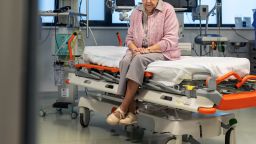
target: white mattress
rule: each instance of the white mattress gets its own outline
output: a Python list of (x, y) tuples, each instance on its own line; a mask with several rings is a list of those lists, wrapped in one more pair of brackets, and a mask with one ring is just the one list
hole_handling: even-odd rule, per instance
[[(202, 57), (182, 56), (180, 60), (172, 61), (157, 61), (149, 64), (146, 70), (147, 71), (154, 73), (153, 80), (160, 82), (166, 85), (171, 86), (175, 84), (178, 84), (184, 80), (196, 79), (205, 79), (205, 76), (199, 75), (194, 74), (201, 73), (209, 73), (213, 76), (220, 76), (225, 74), (231, 71), (237, 72), (240, 76), (243, 76), (250, 73), (250, 64), (249, 60), (245, 58), (225, 57)], [(127, 49), (126, 47), (108, 46), (87, 46), (84, 50), (83, 57), (85, 61), (94, 63), (100, 65), (112, 67), (119, 67), (119, 62), (123, 57)]]

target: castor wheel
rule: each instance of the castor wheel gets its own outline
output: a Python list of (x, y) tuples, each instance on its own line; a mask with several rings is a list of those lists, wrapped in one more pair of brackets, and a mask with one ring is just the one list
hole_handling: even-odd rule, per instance
[(165, 138), (162, 142), (162, 144), (176, 144), (176, 137), (172, 136)]
[(56, 108), (56, 111), (61, 114), (62, 114), (62, 109), (60, 108)]
[(90, 121), (90, 110), (89, 109), (85, 107), (81, 107), (79, 111), (80, 115), (79, 113), (80, 117), (80, 123), (83, 128), (84, 126), (84, 128), (88, 126)]
[(76, 119), (78, 115), (77, 112), (73, 112), (72, 111), (71, 116), (72, 119)]
[(44, 110), (40, 110), (39, 113), (41, 117), (45, 117), (46, 116), (46, 112)]

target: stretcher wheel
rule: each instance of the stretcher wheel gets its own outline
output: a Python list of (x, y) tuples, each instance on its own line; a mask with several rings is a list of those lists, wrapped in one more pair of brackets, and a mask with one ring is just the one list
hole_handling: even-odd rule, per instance
[(172, 136), (173, 137), (168, 137), (164, 140), (163, 140), (162, 144), (176, 144), (176, 137)]
[(41, 117), (45, 117), (46, 116), (46, 112), (44, 110), (40, 110), (39, 113)]
[(56, 108), (56, 110), (57, 112), (62, 113), (62, 109), (60, 108)]
[(126, 132), (126, 136), (129, 138), (126, 140), (129, 140), (133, 143), (141, 143), (143, 139), (144, 135), (144, 130), (146, 129), (142, 128), (138, 127), (140, 126), (128, 125), (124, 127), (124, 128)]
[(61, 115), (63, 114), (62, 109), (60, 108), (56, 108), (57, 113)]
[(87, 108), (84, 107), (80, 108), (80, 122), (81, 126), (85, 128), (86, 127), (89, 125), (90, 119), (90, 110)]
[(234, 144), (235, 143), (235, 139), (233, 138), (235, 138), (234, 133), (234, 131), (235, 133), (234, 128), (230, 128), (226, 133), (225, 138), (225, 144)]
[(77, 112), (73, 112), (72, 111), (71, 116), (72, 119), (76, 119), (78, 115)]

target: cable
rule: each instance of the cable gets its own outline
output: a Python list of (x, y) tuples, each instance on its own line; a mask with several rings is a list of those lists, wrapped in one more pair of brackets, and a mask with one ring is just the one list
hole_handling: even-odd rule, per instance
[(79, 32), (78, 32), (81, 36), (81, 38), (83, 42), (83, 46), (85, 46), (86, 45), (85, 40), (85, 38), (84, 33), (80, 32), (82, 31), (81, 28), (79, 28)]
[(49, 37), (51, 32), (51, 29), (49, 29), (48, 33), (44, 39), (39, 42), (40, 44), (40, 45), (46, 42), (46, 41)]
[(89, 28), (89, 29), (91, 33), (96, 46), (98, 45), (94, 35), (90, 27)]
[[(80, 0), (79, 9), (79, 14), (82, 14), (81, 13), (81, 9), (82, 1), (84, 0)], [(82, 16), (80, 15), (80, 22), (82, 20)]]
[(191, 22), (189, 17), (188, 14), (189, 13), (185, 13), (187, 19), (189, 24), (192, 24), (192, 22)]
[(106, 5), (109, 9), (113, 9), (114, 2), (111, 0), (106, 0), (106, 4), (105, 2)]
[[(57, 29), (56, 31), (57, 27), (57, 22), (56, 20), (55, 27), (55, 42), (58, 50), (59, 50), (59, 46), (57, 40)], [(58, 17), (58, 12), (57, 14), (57, 19)]]
[(223, 57), (226, 57), (225, 50), (223, 53)]
[[(92, 35), (95, 45), (97, 46), (98, 44), (95, 37), (93, 31), (92, 33), (91, 27), (88, 27), (90, 32)], [(83, 22), (82, 22), (86, 27), (87, 25), (87, 24)]]
[(209, 52), (206, 51), (206, 45), (203, 46), (203, 47), (205, 55), (208, 53), (210, 53), (210, 49), (209, 47)]
[[(201, 56), (206, 56), (211, 53), (210, 51), (208, 52)], [(205, 52), (206, 52), (206, 51), (205, 50)]]
[[(197, 53), (195, 48), (193, 48), (191, 49), (195, 52), (196, 56), (199, 56), (198, 53)], [(193, 47), (194, 47), (194, 46), (193, 45)]]
[(130, 22), (129, 21), (125, 24), (127, 24), (127, 28), (131, 27), (130, 26)]
[(248, 41), (250, 40), (240, 34), (232, 27), (230, 28), (240, 37)]

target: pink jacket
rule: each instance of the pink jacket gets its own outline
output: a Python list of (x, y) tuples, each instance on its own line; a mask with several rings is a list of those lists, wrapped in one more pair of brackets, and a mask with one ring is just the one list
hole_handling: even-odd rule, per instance
[[(167, 59), (172, 60), (179, 59), (180, 57), (180, 50), (178, 47), (178, 38), (179, 24), (173, 6), (161, 0), (159, 0), (159, 4), (161, 8), (161, 10), (156, 9), (153, 14), (148, 17), (148, 34), (149, 38), (148, 42), (149, 46), (153, 45), (157, 43), (160, 45), (162, 53)], [(142, 9), (142, 5), (138, 7), (132, 12), (132, 13), (130, 17), (130, 27), (129, 27), (126, 39), (126, 44), (129, 45), (129, 43), (133, 41), (136, 46), (138, 47), (142, 47), (142, 43), (144, 32), (142, 22), (142, 18), (143, 14)]]

